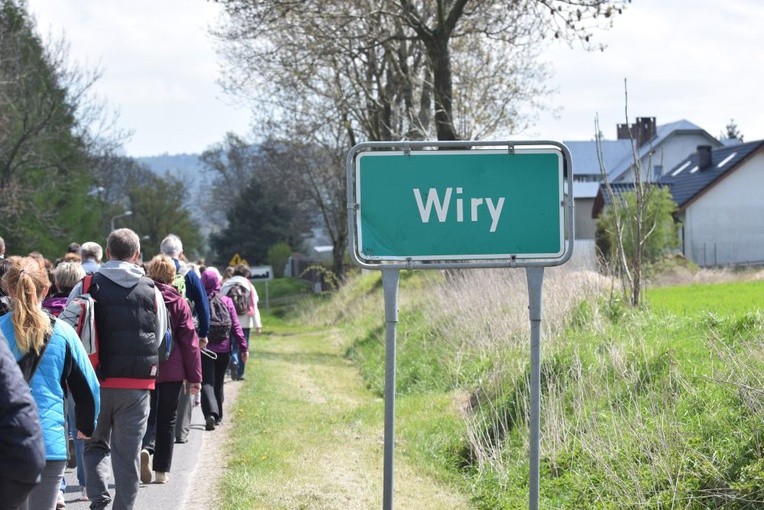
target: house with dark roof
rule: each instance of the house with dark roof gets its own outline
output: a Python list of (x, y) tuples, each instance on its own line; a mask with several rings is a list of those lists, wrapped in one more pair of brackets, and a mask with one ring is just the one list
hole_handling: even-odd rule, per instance
[(680, 232), (683, 254), (701, 266), (727, 266), (764, 264), (764, 140), (716, 148), (709, 145), (702, 145), (664, 174), (657, 182), (662, 185), (667, 185), (678, 208), (675, 217), (680, 225)]
[[(594, 210), (598, 203), (603, 206), (599, 184), (603, 179), (603, 170), (608, 176), (608, 180), (613, 184), (634, 182), (635, 157), (639, 162), (643, 181), (656, 181), (665, 173), (664, 169), (672, 168), (701, 144), (722, 147), (722, 143), (700, 127), (686, 120), (681, 120), (657, 126), (656, 117), (641, 117), (631, 124), (617, 124), (617, 140), (585, 141), (563, 141), (571, 155), (574, 178), (574, 193), (576, 232), (576, 239), (593, 239), (597, 215)], [(597, 183), (593, 187), (588, 183)]]
[(654, 118), (638, 118), (628, 130), (624, 124), (618, 126), (619, 136), (627, 136), (630, 131), (636, 144), (636, 154), (630, 154), (625, 157), (614, 166), (608, 169), (608, 178), (611, 183), (622, 182), (634, 182), (635, 156), (639, 163), (643, 182), (656, 181), (671, 168), (702, 144), (709, 145), (714, 148), (722, 147), (722, 143), (700, 127), (684, 119), (663, 125), (657, 126)]

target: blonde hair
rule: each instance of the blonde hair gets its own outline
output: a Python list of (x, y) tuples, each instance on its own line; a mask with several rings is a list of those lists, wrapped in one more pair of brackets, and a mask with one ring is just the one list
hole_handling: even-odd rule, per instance
[(46, 335), (52, 334), (52, 325), (49, 317), (40, 306), (43, 298), (50, 286), (50, 281), (45, 267), (42, 261), (34, 257), (27, 257), (23, 258), (15, 256), (9, 258), (11, 265), (3, 276), (2, 283), (11, 298), (12, 318), (17, 346), (22, 353), (26, 353), (33, 349), (37, 354), (41, 351)]
[(54, 282), (57, 288), (60, 292), (71, 291), (75, 286), (86, 274), (82, 264), (75, 262), (61, 262), (55, 269), (53, 273)]
[(152, 279), (157, 282), (168, 284), (172, 282), (175, 276), (176, 268), (172, 259), (168, 256), (160, 253), (152, 258), (148, 265), (148, 276)]

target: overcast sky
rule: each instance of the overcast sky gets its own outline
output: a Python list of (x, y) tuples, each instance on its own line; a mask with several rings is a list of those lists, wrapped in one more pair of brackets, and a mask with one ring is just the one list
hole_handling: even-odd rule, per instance
[[(595, 113), (606, 138), (615, 138), (615, 124), (624, 122), (624, 77), (628, 82), (630, 120), (640, 116), (656, 117), (658, 125), (686, 118), (717, 137), (733, 118), (747, 141), (764, 139), (764, 102), (762, 98), (764, 33), (764, 0), (634, 0), (621, 17), (617, 16), (612, 30), (596, 34), (609, 47), (603, 52), (590, 53), (561, 45), (548, 49), (543, 57), (551, 63), (555, 74), (549, 86), (557, 91), (546, 102), (558, 110), (557, 117), (542, 111), (534, 128), (513, 137), (517, 139), (592, 140)], [(131, 156), (201, 152), (221, 140), (228, 130), (247, 136), (250, 131), (249, 115), (244, 107), (237, 107), (216, 82), (220, 73), (208, 28), (220, 14), (219, 4), (206, 0), (27, 0), (43, 34), (63, 35), (71, 45), (71, 58), (86, 66), (100, 66), (104, 72), (95, 89), (99, 97), (119, 112), (119, 126), (134, 133), (125, 150)]]

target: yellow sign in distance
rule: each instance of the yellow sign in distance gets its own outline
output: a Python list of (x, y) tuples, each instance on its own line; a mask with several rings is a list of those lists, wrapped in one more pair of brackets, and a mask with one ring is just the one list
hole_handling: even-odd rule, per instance
[(248, 262), (237, 253), (235, 253), (231, 260), (230, 260), (228, 265), (231, 267), (234, 267), (238, 265), (243, 264), (249, 266)]

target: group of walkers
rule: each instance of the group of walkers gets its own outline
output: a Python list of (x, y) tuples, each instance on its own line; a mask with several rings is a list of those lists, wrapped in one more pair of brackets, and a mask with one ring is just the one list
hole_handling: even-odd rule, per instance
[[(232, 380), (243, 379), (249, 351), (249, 331), (261, 332), (257, 293), (248, 278), (250, 269), (243, 265), (225, 271), (232, 276), (225, 279), (216, 268), (184, 261), (182, 241), (171, 233), (160, 244), (160, 254), (143, 264), (139, 236), (128, 228), (113, 230), (106, 241), (106, 261), (102, 263), (103, 249), (96, 243), (71, 244), (66, 255), (53, 264), (36, 251), (25, 257), (5, 257), (5, 244), (0, 237), (0, 410), (0, 506), (13, 509), (40, 510), (65, 508), (63, 489), (65, 467), (76, 463), (83, 499), (90, 499), (90, 509), (132, 509), (141, 483), (167, 483), (175, 444), (187, 442), (192, 408), (200, 402), (206, 430), (212, 431), (223, 421), (224, 377), (230, 368)], [(66, 313), (73, 303), (86, 302), (92, 296), (92, 318), (97, 339), (97, 353), (87, 351)], [(109, 493), (109, 475), (113, 474), (114, 494)]]

